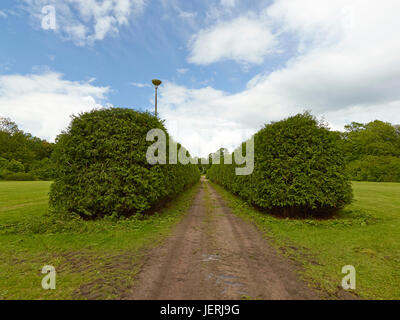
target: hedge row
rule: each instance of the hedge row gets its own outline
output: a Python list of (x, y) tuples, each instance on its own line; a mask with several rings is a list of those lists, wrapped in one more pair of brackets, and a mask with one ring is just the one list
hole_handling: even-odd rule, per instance
[(39, 180), (44, 181), (51, 181), (53, 178), (53, 169), (51, 160), (49, 158), (45, 158), (41, 160), (35, 160), (31, 165), (29, 170), (25, 170), (25, 166), (20, 162), (13, 159), (10, 161), (0, 157), (0, 180), (15, 181), (35, 181)]
[(179, 193), (186, 187), (198, 181), (200, 176), (197, 165), (150, 165), (145, 157), (148, 149), (154, 142), (146, 141), (147, 133), (152, 129), (160, 129), (166, 132), (164, 125), (159, 119), (147, 113), (141, 113), (128, 109), (113, 108), (92, 111), (73, 118), (68, 130), (60, 135), (57, 139), (57, 144), (53, 154), (56, 179), (50, 190), (50, 205), (54, 212), (74, 212), (84, 217), (127, 216), (142, 213), (164, 200), (173, 197)]
[(213, 165), (206, 174), (210, 180), (219, 184), (256, 206), (267, 209), (286, 216), (322, 214), (330, 214), (350, 203), (353, 197), (351, 185), (345, 170), (345, 160), (339, 148), (340, 136), (319, 124), (317, 120), (306, 112), (282, 121), (267, 125), (254, 136), (254, 155), (255, 167), (252, 175), (240, 176), (235, 175), (236, 164), (228, 165)]

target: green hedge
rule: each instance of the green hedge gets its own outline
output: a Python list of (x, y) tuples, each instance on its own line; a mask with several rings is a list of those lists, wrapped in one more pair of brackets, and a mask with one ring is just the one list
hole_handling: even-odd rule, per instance
[(347, 166), (347, 171), (352, 179), (356, 181), (383, 182), (400, 182), (400, 158), (396, 157), (388, 156), (365, 156), (361, 159), (350, 162)]
[(330, 214), (350, 203), (353, 197), (351, 185), (345, 170), (345, 161), (339, 147), (340, 136), (319, 124), (317, 120), (306, 112), (282, 121), (267, 125), (254, 136), (254, 157), (255, 165), (254, 172), (247, 176), (236, 176), (235, 171), (236, 165), (213, 165), (207, 174), (209, 179), (221, 185), (245, 199), (251, 204), (288, 216), (323, 214)]
[(55, 177), (55, 183), (51, 186), (50, 199), (50, 205), (54, 212), (74, 212), (84, 217), (127, 216), (142, 213), (162, 201), (175, 196), (188, 186), (198, 181), (200, 176), (196, 165), (151, 165), (147, 162), (146, 155), (149, 146), (155, 143), (146, 141), (147, 133), (152, 129), (159, 129), (166, 130), (162, 122), (155, 117), (147, 113), (141, 113), (128, 109), (113, 108), (93, 111), (74, 117), (67, 131), (57, 138), (57, 144), (53, 154)]

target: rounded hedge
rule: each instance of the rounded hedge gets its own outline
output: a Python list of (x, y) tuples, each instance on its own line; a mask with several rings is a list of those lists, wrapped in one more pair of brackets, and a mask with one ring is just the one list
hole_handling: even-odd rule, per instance
[(147, 162), (146, 155), (149, 146), (155, 143), (146, 141), (147, 133), (152, 129), (166, 130), (162, 122), (157, 118), (147, 113), (140, 113), (130, 109), (112, 108), (87, 112), (73, 118), (67, 131), (58, 136), (56, 145), (53, 155), (55, 174), (55, 181), (51, 188), (50, 195), (50, 206), (54, 212), (73, 212), (88, 218), (93, 218), (107, 216), (129, 216), (144, 212), (160, 202), (178, 194), (186, 187), (198, 181), (200, 176), (199, 171), (196, 165), (151, 165)]
[(345, 160), (339, 146), (340, 136), (319, 124), (317, 120), (306, 112), (282, 121), (267, 125), (254, 136), (254, 155), (255, 165), (254, 172), (247, 176), (235, 176), (236, 165), (213, 165), (208, 172), (208, 177), (213, 181), (222, 185), (245, 199), (252, 204), (287, 216), (323, 214), (329, 214), (344, 207), (352, 201), (353, 196), (351, 184), (345, 170)]

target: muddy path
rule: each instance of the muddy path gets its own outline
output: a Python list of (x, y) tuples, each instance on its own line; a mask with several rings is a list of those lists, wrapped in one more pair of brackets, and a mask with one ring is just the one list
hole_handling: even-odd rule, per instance
[(275, 249), (271, 247), (254, 226), (233, 215), (220, 196), (206, 179), (202, 179), (201, 186), (187, 215), (162, 246), (154, 249), (148, 254), (128, 299), (141, 300), (190, 300), (194, 299), (198, 300), (271, 299), (318, 299), (319, 295), (300, 280), (295, 267), (291, 261), (277, 254)]

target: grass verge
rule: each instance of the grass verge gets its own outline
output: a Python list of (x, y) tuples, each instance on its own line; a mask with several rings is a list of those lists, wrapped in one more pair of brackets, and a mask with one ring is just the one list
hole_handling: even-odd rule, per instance
[(400, 184), (392, 183), (374, 183), (354, 182), (355, 202), (340, 213), (334, 218), (327, 220), (300, 220), (280, 219), (257, 210), (218, 185), (212, 184), (226, 201), (234, 213), (248, 221), (254, 222), (257, 226), (280, 252), (303, 265), (301, 276), (315, 287), (326, 292), (333, 298), (341, 298), (345, 296), (341, 287), (341, 281), (345, 275), (341, 273), (343, 267), (350, 264), (356, 268), (357, 276), (357, 288), (353, 293), (364, 299), (400, 299)]
[[(159, 244), (171, 231), (173, 226), (179, 222), (187, 211), (199, 187), (198, 184), (167, 204), (164, 208), (150, 217), (119, 220), (83, 221), (79, 219), (71, 221), (63, 221), (47, 216), (47, 196), (49, 183), (37, 182), (22, 182), (16, 183), (0, 182), (0, 199), (5, 201), (0, 201), (0, 299), (119, 299), (127, 296), (141, 264), (141, 259), (146, 250)], [(42, 289), (41, 282), (44, 275), (40, 272), (45, 265), (54, 266), (57, 272), (57, 289), (48, 291)]]

